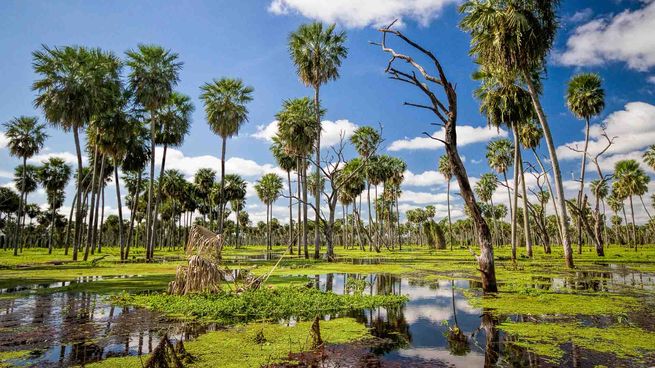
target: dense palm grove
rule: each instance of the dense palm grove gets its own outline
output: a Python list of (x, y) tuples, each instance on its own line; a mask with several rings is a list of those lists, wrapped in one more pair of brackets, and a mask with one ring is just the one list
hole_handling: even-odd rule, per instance
[[(603, 172), (599, 160), (616, 138), (606, 136), (606, 149), (600, 152), (588, 152), (590, 122), (604, 111), (604, 92), (599, 74), (579, 74), (569, 81), (566, 98), (569, 109), (585, 125), (585, 145), (580, 150), (579, 190), (575, 198), (565, 198), (561, 172), (547, 117), (540, 103), (541, 81), (557, 27), (555, 2), (535, 1), (490, 2), (474, 0), (462, 5), (462, 28), (472, 35), (471, 55), (481, 67), (472, 77), (481, 83), (475, 95), (490, 127), (507, 129), (512, 137), (493, 140), (487, 144), (488, 171), (472, 184), (476, 200), (466, 205), (464, 218), (451, 218), (452, 182), (457, 173), (451, 152), (433, 161), (447, 182), (448, 212), (438, 214), (433, 205), (400, 213), (399, 201), (406, 165), (401, 159), (381, 153), (382, 131), (370, 126), (359, 127), (351, 137), (330, 148), (321, 147), (321, 86), (339, 79), (339, 67), (347, 57), (346, 34), (319, 23), (303, 25), (289, 37), (289, 53), (301, 83), (313, 91), (311, 97), (284, 100), (276, 117), (279, 127), (270, 149), (284, 177), (275, 172), (264, 175), (254, 186), (258, 198), (266, 207), (266, 220), (254, 223), (245, 209), (247, 183), (241, 176), (225, 171), (226, 144), (248, 120), (248, 105), (253, 103), (253, 88), (239, 78), (218, 78), (198, 87), (208, 126), (220, 139), (221, 167), (199, 169), (190, 181), (178, 170), (166, 169), (167, 149), (181, 146), (191, 126), (192, 98), (175, 91), (183, 64), (176, 52), (154, 45), (140, 45), (122, 57), (100, 49), (74, 46), (44, 47), (33, 54), (35, 104), (51, 126), (73, 134), (77, 157), (75, 168), (56, 156), (36, 166), (27, 162), (42, 149), (47, 139), (46, 126), (35, 117), (20, 116), (4, 123), (9, 150), (20, 161), (15, 170), (14, 189), (0, 187), (0, 208), (4, 250), (18, 254), (26, 247), (63, 248), (75, 260), (88, 258), (106, 246), (119, 247), (122, 260), (128, 260), (134, 247), (143, 247), (151, 260), (159, 248), (183, 246), (192, 223), (200, 224), (224, 236), (226, 243), (235, 247), (251, 244), (288, 247), (288, 254), (333, 260), (336, 246), (379, 252), (416, 243), (439, 249), (474, 246), (481, 237), (470, 209), (477, 208), (490, 228), (492, 246), (510, 246), (513, 260), (522, 247), (527, 257), (562, 246), (566, 265), (573, 268), (574, 254), (590, 244), (600, 257), (608, 244), (628, 245), (637, 250), (640, 244), (655, 242), (655, 224), (645, 203), (650, 178), (636, 160), (617, 161), (613, 172)], [(41, 186), (48, 197), (45, 207), (29, 202), (30, 195)], [(104, 214), (105, 200), (110, 195), (117, 201), (118, 214)], [(273, 217), (275, 203), (288, 205), (288, 218)], [(651, 221), (637, 225), (634, 211), (641, 205)], [(644, 154), (644, 162), (655, 170), (655, 144)], [(493, 202), (494, 193), (506, 194), (508, 205)], [(447, 109), (437, 101), (431, 109), (439, 116)], [(59, 213), (65, 201), (71, 202), (69, 213)], [(396, 80), (413, 77), (394, 70)], [(75, 193), (64, 191), (71, 179), (74, 183)], [(388, 27), (383, 32), (406, 37)], [(586, 172), (594, 172), (594, 180), (586, 178)]]

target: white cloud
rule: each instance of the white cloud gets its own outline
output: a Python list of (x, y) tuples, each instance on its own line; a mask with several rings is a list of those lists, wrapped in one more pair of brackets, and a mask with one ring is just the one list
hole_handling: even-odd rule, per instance
[(434, 204), (442, 202), (444, 203), (447, 201), (448, 197), (447, 193), (443, 192), (437, 194), (433, 193), (425, 192), (417, 192), (409, 190), (403, 190), (399, 199), (399, 202), (406, 202), (418, 204), (426, 204), (424, 205)]
[[(193, 176), (199, 168), (211, 168), (217, 171), (220, 169), (220, 159), (212, 155), (190, 156), (185, 156), (183, 152), (175, 149), (168, 149), (166, 161), (166, 169), (175, 169), (179, 170), (189, 178)], [(226, 160), (226, 173), (236, 174), (248, 177), (256, 177), (261, 176), (267, 173), (274, 172), (280, 175), (287, 175), (279, 167), (269, 164), (260, 164), (252, 160), (236, 157), (231, 157)]]
[[(77, 155), (73, 153), (69, 152), (44, 152), (46, 153), (39, 154), (34, 156), (27, 161), (30, 163), (39, 165), (46, 161), (52, 157), (57, 157), (63, 159), (67, 164), (72, 165), (76, 168), (77, 166)], [(82, 157), (83, 164), (87, 163), (86, 157)]]
[(3, 132), (0, 132), (0, 149), (2, 149), (6, 147), (8, 143), (8, 139)]
[[(334, 121), (326, 120), (322, 121), (321, 146), (324, 147), (330, 147), (339, 143), (342, 136), (345, 141), (352, 136), (358, 127), (359, 126), (345, 119), (341, 119)], [(277, 125), (279, 121), (275, 120), (267, 125), (261, 125), (257, 127), (257, 131), (251, 135), (251, 137), (271, 142), (273, 137), (277, 134), (278, 130)]]
[(649, 83), (655, 84), (655, 75), (648, 77), (647, 80)]
[(460, 0), (328, 0), (272, 0), (268, 8), (271, 13), (279, 15), (285, 15), (291, 13), (296, 13), (305, 17), (328, 23), (336, 23), (349, 28), (359, 28), (387, 24), (396, 18), (402, 23), (405, 18), (413, 20), (424, 26), (426, 26), (439, 15), (445, 6), (458, 3)]
[(567, 17), (565, 17), (565, 21), (572, 23), (578, 23), (586, 21), (590, 19), (593, 15), (593, 10), (590, 8), (584, 8)]
[[(505, 137), (508, 135), (507, 131), (502, 129), (498, 130), (488, 127), (475, 127), (466, 125), (462, 125), (456, 127), (458, 146), (464, 146), (470, 144), (482, 142), (486, 142), (494, 138), (501, 137)], [(392, 142), (388, 149), (389, 151), (412, 150), (417, 150), (421, 149), (428, 150), (435, 150), (443, 147), (442, 143), (429, 137), (423, 136), (412, 138), (406, 138)], [(431, 135), (435, 138), (444, 139), (446, 129), (442, 128)]]
[[(655, 143), (655, 106), (644, 102), (631, 102), (626, 104), (624, 110), (616, 111), (610, 114), (603, 123), (606, 127), (607, 135), (611, 138), (615, 137), (613, 146), (601, 157), (600, 163), (603, 170), (609, 171), (618, 160), (630, 158), (642, 162), (643, 149)], [(607, 141), (602, 136), (602, 125), (595, 124), (590, 127), (590, 139), (588, 151), (591, 157), (606, 147)], [(557, 148), (558, 157), (562, 160), (581, 160), (581, 154), (571, 150), (567, 147), (576, 147), (581, 150), (585, 141), (574, 141)], [(590, 165), (588, 170), (595, 171), (594, 167)]]
[(576, 28), (573, 33), (567, 41), (566, 50), (555, 57), (561, 64), (581, 66), (598, 65), (608, 62), (626, 62), (631, 69), (640, 70), (646, 70), (655, 65), (655, 38), (652, 34), (655, 30), (655, 1), (645, 1), (644, 7), (636, 10), (627, 10), (606, 19), (595, 19)]
[(446, 181), (442, 174), (435, 170), (425, 171), (419, 174), (415, 174), (407, 169), (404, 174), (404, 178), (403, 185), (420, 187), (440, 185), (445, 185)]
[(0, 170), (0, 178), (14, 179), (14, 174), (11, 172), (3, 170)]

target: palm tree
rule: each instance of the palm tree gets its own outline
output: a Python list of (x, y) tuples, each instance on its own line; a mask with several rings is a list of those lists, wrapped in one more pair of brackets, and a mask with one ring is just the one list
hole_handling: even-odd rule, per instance
[(307, 177), (306, 173), (307, 169), (307, 159), (314, 149), (315, 138), (320, 130), (320, 126), (314, 117), (316, 106), (313, 101), (306, 97), (305, 98), (293, 99), (284, 101), (281, 111), (276, 116), (278, 123), (278, 135), (282, 141), (286, 144), (285, 148), (292, 156), (296, 158), (297, 172), (301, 175), (302, 187), (302, 199), (298, 202), (302, 202), (303, 214), (302, 244), (304, 249), (305, 258), (309, 258), (307, 246)]
[[(158, 144), (163, 145), (163, 149), (160, 173), (160, 178), (165, 170), (165, 166), (167, 151), (168, 147), (178, 147), (183, 144), (185, 136), (188, 134), (191, 122), (191, 115), (194, 109), (190, 97), (174, 91), (172, 92), (168, 101), (162, 106), (158, 112), (158, 123), (157, 132), (155, 138)], [(152, 224), (153, 231), (157, 228), (158, 210), (162, 194), (161, 181), (158, 182), (157, 198), (155, 202)], [(151, 243), (150, 247), (154, 248), (154, 237), (150, 238)]]
[(129, 125), (132, 130), (129, 133), (129, 137), (126, 143), (127, 148), (122, 163), (122, 169), (125, 174), (123, 178), (127, 185), (131, 182), (125, 178), (134, 178), (132, 186), (126, 185), (132, 201), (131, 205), (130, 226), (128, 231), (124, 259), (128, 259), (134, 230), (134, 224), (139, 207), (138, 206), (141, 192), (144, 191), (143, 184), (143, 173), (150, 158), (149, 133), (141, 120), (138, 120)]
[[(324, 27), (323, 23), (313, 22), (315, 23), (301, 25), (298, 29), (289, 36), (288, 48), (293, 62), (296, 67), (297, 74), (305, 86), (313, 87), (314, 91), (315, 120), (318, 127), (315, 138), (316, 156), (316, 175), (320, 175), (320, 156), (321, 146), (320, 142), (321, 126), (321, 113), (319, 93), (321, 86), (329, 81), (338, 79), (340, 67), (343, 59), (347, 57), (347, 49), (344, 45), (346, 40), (345, 32), (336, 32), (334, 24)], [(320, 193), (315, 193), (315, 224), (320, 223)], [(319, 228), (315, 226), (315, 249), (314, 258), (319, 258), (320, 245)]]
[[(33, 69), (40, 78), (33, 83), (32, 87), (37, 93), (34, 103), (38, 107), (43, 109), (46, 119), (54, 126), (62, 129), (67, 132), (73, 130), (77, 159), (77, 171), (82, 172), (82, 155), (79, 134), (79, 129), (89, 123), (93, 115), (101, 111), (105, 111), (108, 105), (112, 100), (107, 96), (112, 96), (119, 87), (119, 69), (120, 61), (113, 54), (104, 52), (99, 49), (91, 49), (80, 47), (51, 48), (44, 46), (42, 50), (33, 52)], [(76, 201), (78, 205), (76, 213), (76, 235), (73, 253), (73, 260), (77, 260), (77, 255), (81, 239), (82, 207), (82, 191), (78, 190)], [(81, 188), (82, 176), (78, 175), (78, 188)]]
[(635, 160), (621, 160), (615, 164), (615, 171), (614, 175), (615, 181), (612, 187), (618, 196), (629, 199), (632, 224), (632, 232), (635, 250), (637, 250), (636, 225), (634, 216), (633, 197), (635, 195), (641, 196), (646, 192), (648, 182), (650, 179), (640, 167), (638, 162)]
[(268, 231), (267, 242), (267, 249), (272, 250), (272, 235), (271, 231), (272, 211), (272, 205), (279, 197), (283, 188), (282, 179), (278, 174), (270, 173), (263, 176), (255, 185), (255, 189), (259, 198), (267, 207), (267, 215), (266, 223)]
[(651, 145), (644, 153), (643, 156), (644, 162), (654, 170), (655, 170), (655, 145)]
[[(13, 119), (3, 124), (5, 131), (5, 136), (8, 140), (7, 146), (11, 155), (22, 159), (22, 177), (20, 189), (19, 213), (23, 212), (24, 203), (23, 198), (25, 195), (25, 180), (27, 160), (37, 154), (43, 146), (48, 136), (45, 132), (45, 125), (38, 123), (38, 119), (34, 117), (21, 116)], [(21, 239), (21, 233), (22, 227), (19, 223), (16, 236), (17, 241), (14, 245), (14, 254), (16, 257), (18, 250), (18, 243)]]
[(447, 203), (448, 213), (449, 235), (449, 239), (450, 249), (453, 250), (452, 226), (450, 204), (450, 184), (452, 177), (452, 168), (450, 162), (447, 155), (442, 155), (438, 162), (438, 171), (443, 175), (447, 182)]
[(245, 85), (241, 79), (223, 78), (204, 84), (201, 88), (202, 92), (201, 97), (205, 105), (205, 111), (207, 120), (211, 130), (222, 138), (221, 161), (221, 176), (219, 202), (219, 224), (218, 233), (222, 235), (223, 227), (223, 217), (222, 208), (224, 200), (223, 192), (225, 172), (225, 163), (226, 139), (238, 135), (240, 127), (247, 121), (248, 110), (245, 105), (252, 100), (253, 88)]
[(491, 207), (493, 225), (494, 229), (494, 233), (497, 234), (497, 228), (495, 216), (494, 212), (493, 195), (497, 188), (498, 184), (498, 180), (495, 174), (491, 173), (486, 173), (481, 176), (479, 180), (475, 186), (475, 191), (480, 200), (485, 203), (489, 203)]
[(52, 254), (52, 241), (55, 223), (57, 209), (61, 206), (64, 199), (65, 189), (70, 179), (72, 170), (70, 166), (66, 164), (63, 159), (56, 157), (52, 157), (43, 163), (43, 167), (39, 168), (38, 174), (39, 180), (46, 191), (47, 199), (51, 212), (51, 221), (48, 244), (48, 253)]
[(512, 220), (512, 260), (516, 259), (517, 236), (518, 188), (520, 182), (522, 192), (524, 231), (527, 255), (532, 257), (532, 245), (529, 224), (527, 198), (519, 137), (519, 130), (521, 126), (529, 122), (534, 117), (534, 110), (530, 103), (530, 95), (519, 85), (515, 79), (510, 79), (489, 68), (484, 67), (474, 74), (474, 78), (482, 81), (482, 85), (474, 93), (481, 101), (480, 111), (486, 115), (489, 125), (498, 128), (504, 125), (512, 131), (514, 140), (514, 194), (511, 206), (514, 210)]
[(476, 62), (489, 69), (494, 70), (506, 80), (514, 81), (520, 78), (526, 85), (546, 141), (554, 176), (563, 240), (564, 256), (567, 267), (574, 267), (568, 231), (567, 211), (560, 167), (550, 129), (540, 101), (541, 86), (540, 81), (540, 73), (546, 70), (546, 58), (552, 46), (558, 26), (556, 10), (560, 1), (503, 1), (469, 0), (460, 7), (460, 12), (465, 14), (460, 24), (462, 28), (470, 33), (472, 38), (470, 53), (476, 57)]
[(143, 106), (150, 116), (150, 175), (146, 213), (147, 245), (146, 258), (151, 261), (154, 251), (154, 247), (150, 245), (150, 239), (153, 235), (153, 215), (151, 209), (153, 205), (156, 154), (155, 150), (158, 114), (160, 109), (169, 101), (174, 88), (178, 82), (182, 63), (178, 61), (178, 54), (165, 49), (160, 46), (140, 44), (136, 50), (130, 50), (126, 52), (127, 58), (127, 64), (130, 68), (129, 79), (129, 89), (133, 94), (137, 103)]
[(247, 185), (245, 181), (241, 176), (234, 174), (227, 174), (225, 178), (225, 201), (230, 202), (232, 210), (235, 214), (236, 235), (236, 246), (238, 249), (239, 243), (239, 220), (240, 212), (243, 208), (245, 200)]
[(14, 235), (13, 242), (14, 240), (14, 255), (16, 255), (16, 248), (20, 242), (21, 246), (21, 252), (24, 241), (19, 230), (24, 226), (25, 220), (26, 206), (28, 195), (36, 190), (38, 186), (38, 166), (23, 163), (22, 165), (16, 167), (14, 171), (14, 182), (16, 188), (21, 188), (21, 197), (22, 208), (19, 204), (19, 210), (17, 218), (17, 226), (18, 230)]
[(488, 143), (486, 151), (486, 156), (489, 167), (496, 171), (497, 173), (502, 174), (504, 179), (508, 197), (508, 202), (510, 205), (510, 218), (512, 218), (513, 209), (511, 205), (512, 203), (511, 195), (507, 177), (507, 171), (513, 164), (513, 160), (514, 144), (508, 139), (502, 138), (500, 139), (493, 140)]
[(356, 129), (350, 139), (351, 143), (355, 148), (362, 159), (366, 160), (365, 172), (365, 176), (367, 184), (367, 194), (368, 216), (369, 228), (373, 230), (372, 212), (370, 191), (371, 185), (370, 173), (372, 168), (369, 159), (376, 154), (377, 149), (381, 142), (382, 138), (379, 132), (370, 126), (364, 126)]
[(203, 216), (203, 222), (206, 222), (205, 216), (208, 212), (210, 215), (210, 223), (211, 221), (211, 202), (209, 201), (209, 197), (211, 190), (215, 183), (216, 172), (212, 169), (208, 168), (201, 168), (195, 173), (194, 178), (194, 183), (197, 193), (201, 199), (202, 203), (199, 207), (200, 212)]
[(294, 157), (288, 153), (288, 152), (285, 148), (286, 143), (277, 135), (273, 137), (273, 142), (270, 149), (276, 161), (282, 170), (284, 170), (287, 174), (289, 197), (289, 237), (288, 250), (290, 254), (294, 254), (293, 243), (294, 243), (293, 228), (292, 194), (291, 177), (291, 172), (296, 166), (296, 161)]
[[(567, 106), (576, 117), (585, 121), (585, 141), (581, 163), (580, 186), (577, 203), (582, 206), (584, 187), (587, 155), (589, 140), (590, 119), (600, 114), (604, 108), (604, 91), (601, 85), (601, 79), (599, 75), (592, 73), (583, 73), (575, 76), (569, 81), (567, 91)], [(582, 254), (582, 221), (578, 221), (578, 254)]]

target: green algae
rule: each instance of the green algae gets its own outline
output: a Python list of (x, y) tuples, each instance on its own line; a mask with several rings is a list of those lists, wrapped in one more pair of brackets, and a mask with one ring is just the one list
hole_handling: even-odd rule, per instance
[[(311, 341), (310, 332), (311, 322), (300, 322), (293, 326), (288, 326), (280, 324), (256, 323), (241, 325), (229, 329), (206, 333), (194, 340), (185, 342), (185, 349), (196, 359), (188, 366), (201, 368), (208, 367), (235, 368), (248, 367), (259, 367), (264, 365), (282, 361), (291, 353), (298, 353), (310, 349)], [(368, 330), (364, 325), (350, 318), (340, 318), (320, 322), (322, 340), (329, 344), (338, 344), (351, 342), (371, 337)], [(85, 366), (93, 368), (100, 368), (111, 367), (140, 368), (148, 356), (139, 357), (133, 357), (112, 358)], [(255, 337), (263, 334), (264, 342)]]
[(382, 306), (389, 306), (400, 305), (407, 301), (407, 297), (394, 295), (375, 295), (347, 294), (341, 295), (330, 292), (324, 292), (311, 288), (290, 286), (277, 288), (265, 288), (241, 293), (229, 292), (223, 292), (215, 294), (198, 294), (182, 296), (163, 294), (137, 295), (123, 294), (112, 298), (112, 302), (123, 305), (131, 305), (155, 310), (163, 313), (171, 317), (225, 323), (245, 322), (257, 320), (275, 321), (284, 318), (294, 317), (308, 319), (320, 314), (331, 314), (356, 309), (367, 309)]
[(14, 366), (11, 362), (13, 360), (19, 360), (24, 358), (30, 354), (30, 350), (20, 350), (18, 351), (8, 351), (0, 352), (0, 368), (6, 368)]
[(591, 327), (584, 326), (578, 323), (559, 323), (529, 322), (519, 323), (511, 322), (500, 324), (498, 327), (507, 333), (518, 337), (518, 341), (512, 343), (518, 346), (524, 347), (543, 357), (557, 361), (565, 354), (560, 346), (568, 342), (583, 348), (603, 353), (613, 354), (619, 358), (626, 358), (639, 359), (646, 353), (655, 353), (655, 333), (635, 327), (619, 325), (613, 325), (605, 328)]

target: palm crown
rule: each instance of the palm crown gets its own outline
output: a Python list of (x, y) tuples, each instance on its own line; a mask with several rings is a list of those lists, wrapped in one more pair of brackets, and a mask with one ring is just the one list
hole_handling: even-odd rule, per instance
[(27, 159), (35, 155), (43, 146), (48, 136), (45, 132), (45, 124), (39, 124), (37, 117), (31, 117), (21, 116), (10, 120), (3, 125), (5, 129), (5, 135), (8, 140), (9, 153), (13, 156)]
[(294, 32), (289, 36), (289, 49), (291, 57), (297, 69), (297, 73), (301, 80), (304, 84), (315, 88), (328, 81), (337, 79), (339, 75), (338, 69), (342, 61), (347, 55), (347, 49), (344, 45), (346, 38), (345, 32), (336, 32), (334, 23), (324, 28), (322, 23), (315, 22), (308, 24), (303, 24)]
[(601, 113), (605, 106), (604, 99), (605, 94), (601, 84), (601, 77), (594, 73), (585, 73), (574, 76), (568, 83), (566, 99), (568, 107), (577, 118), (588, 120), (592, 117)]
[(201, 88), (202, 92), (201, 97), (205, 105), (205, 111), (208, 123), (212, 131), (223, 138), (227, 138), (238, 134), (239, 129), (247, 120), (247, 116), (248, 112), (246, 104), (252, 100), (253, 87), (245, 86), (241, 79), (223, 78), (209, 83), (204, 84)]
[(172, 52), (156, 45), (149, 45), (139, 44), (136, 50), (130, 50), (126, 52), (127, 58), (127, 64), (130, 68), (129, 79), (129, 84), (130, 90), (134, 92), (135, 99), (148, 110), (153, 112), (166, 103), (170, 97), (174, 87), (179, 80), (179, 72), (183, 64), (178, 61), (178, 54)]

